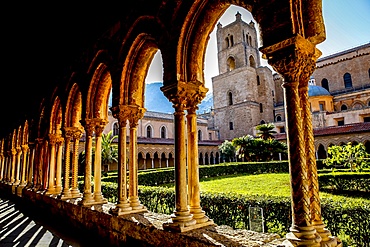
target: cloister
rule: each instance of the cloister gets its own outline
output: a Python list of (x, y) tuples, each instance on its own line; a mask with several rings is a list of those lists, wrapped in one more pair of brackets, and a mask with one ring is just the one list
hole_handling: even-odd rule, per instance
[[(1, 191), (8, 191), (21, 197), (34, 195), (35, 202), (42, 197), (45, 203), (51, 200), (71, 202), (82, 219), (91, 216), (91, 210), (107, 203), (101, 191), (101, 136), (103, 128), (107, 124), (108, 98), (111, 88), (113, 93), (112, 113), (119, 123), (118, 202), (110, 212), (113, 221), (120, 217), (137, 216), (148, 211), (138, 197), (138, 171), (137, 126), (144, 113), (144, 80), (154, 54), (160, 49), (163, 59), (163, 93), (174, 106), (175, 143), (174, 156), (175, 178), (175, 210), (168, 221), (162, 225), (169, 242), (172, 234), (192, 232), (215, 224), (213, 220), (207, 217), (201, 206), (198, 169), (199, 165), (196, 114), (197, 107), (208, 90), (204, 85), (204, 57), (208, 39), (220, 16), (231, 4), (240, 6), (250, 11), (260, 27), (263, 44), (260, 50), (273, 68), (284, 77), (285, 107), (287, 122), (286, 127), (291, 184), (292, 224), (283, 246), (341, 246), (341, 241), (326, 228), (322, 220), (311, 115), (308, 100), (308, 81), (320, 52), (315, 46), (325, 40), (325, 28), (322, 16), (322, 0), (303, 1), (299, 0), (247, 0), (243, 1), (229, 0), (209, 0), (181, 1), (165, 0), (161, 1), (135, 1), (121, 11), (119, 21), (111, 26), (92, 47), (87, 47), (79, 62), (70, 68), (65, 80), (57, 84), (52, 94), (46, 95), (40, 104), (37, 114), (24, 120), (23, 124), (1, 139), (0, 160)], [(86, 137), (85, 144), (86, 159), (83, 191), (79, 191), (77, 181), (79, 141), (84, 133)], [(126, 128), (129, 128), (129, 141), (126, 143)], [(92, 152), (95, 148), (95, 159), (92, 163)], [(113, 238), (120, 234), (115, 232)], [(95, 175), (92, 182), (92, 171)]]

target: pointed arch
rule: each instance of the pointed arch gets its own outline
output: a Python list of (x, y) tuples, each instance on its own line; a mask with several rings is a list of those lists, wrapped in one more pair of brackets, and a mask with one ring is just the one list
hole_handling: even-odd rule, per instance
[(69, 92), (66, 105), (65, 118), (64, 127), (78, 127), (82, 124), (80, 122), (82, 115), (82, 95), (77, 84), (75, 83), (74, 83), (71, 88), (70, 92)]

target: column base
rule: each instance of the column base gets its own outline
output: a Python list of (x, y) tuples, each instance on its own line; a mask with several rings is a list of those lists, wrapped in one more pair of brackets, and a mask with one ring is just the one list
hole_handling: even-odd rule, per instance
[(190, 214), (194, 215), (193, 216), (193, 219), (195, 219), (197, 224), (206, 223), (204, 222), (212, 221), (213, 223), (213, 220), (209, 219), (205, 214), (205, 213), (201, 208), (201, 207), (197, 208), (190, 208)]
[(320, 243), (322, 239), (320, 236), (312, 226), (308, 227), (292, 227), (290, 228), (290, 232), (286, 234), (286, 239), (283, 243), (284, 246), (294, 247), (298, 246), (311, 247), (320, 247), (321, 245)]
[(189, 211), (185, 211), (183, 212), (175, 212), (175, 213), (171, 215), (172, 219), (165, 223), (163, 225), (164, 230), (168, 230), (178, 232), (184, 232), (201, 227), (200, 224), (196, 224), (196, 220), (192, 218), (194, 217), (193, 216)]
[[(313, 225), (313, 226), (316, 230), (317, 233), (321, 236), (322, 240), (320, 243), (322, 247), (335, 247), (339, 246), (337, 243), (341, 241), (336, 237), (331, 236), (331, 232), (329, 230), (325, 229), (325, 225), (324, 224), (321, 224), (317, 225)], [(341, 242), (340, 245), (342, 245)]]
[(117, 208), (112, 208), (110, 211), (111, 214), (114, 215), (118, 216), (130, 214), (145, 213), (149, 211), (145, 208), (145, 207), (141, 209), (135, 209), (137, 210), (130, 208), (132, 207), (126, 208), (121, 208), (115, 207)]
[(22, 197), (22, 190), (26, 187), (24, 186), (26, 185), (22, 184), (18, 186), (16, 190), (17, 190), (17, 196)]

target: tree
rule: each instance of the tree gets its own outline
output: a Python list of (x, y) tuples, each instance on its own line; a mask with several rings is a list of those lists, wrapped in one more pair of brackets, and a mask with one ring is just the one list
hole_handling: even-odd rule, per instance
[(253, 149), (253, 145), (254, 137), (250, 135), (245, 135), (247, 136), (238, 137), (233, 139), (232, 142), (236, 149), (236, 153), (239, 158), (243, 158), (245, 162), (250, 160), (253, 153), (252, 151)]
[(270, 139), (274, 139), (275, 138), (273, 134), (278, 133), (272, 129), (276, 128), (274, 127), (276, 126), (272, 123), (269, 123), (265, 124), (261, 124), (257, 126), (256, 125), (257, 135), (258, 136), (264, 140)]
[[(119, 137), (116, 135), (113, 136), (113, 131), (111, 130), (106, 134), (102, 133), (101, 154), (101, 161), (102, 167), (104, 172), (107, 172), (109, 164), (111, 164), (115, 162), (118, 162), (118, 146), (115, 144), (113, 144), (113, 141)], [(86, 159), (85, 155), (85, 151), (82, 151), (80, 155), (79, 156), (79, 163), (84, 165)], [(92, 159), (93, 164), (94, 163), (95, 149), (95, 137), (93, 137)]]
[(233, 161), (233, 160), (235, 156), (235, 148), (231, 141), (226, 140), (218, 147), (221, 153), (224, 157), (226, 161)]
[(366, 147), (361, 143), (354, 145), (349, 141), (346, 145), (338, 146), (330, 146), (328, 149), (328, 157), (324, 160), (324, 164), (328, 166), (333, 168), (336, 166), (340, 166), (349, 167), (353, 171), (359, 170), (360, 172), (364, 168), (370, 167), (370, 155), (366, 151)]

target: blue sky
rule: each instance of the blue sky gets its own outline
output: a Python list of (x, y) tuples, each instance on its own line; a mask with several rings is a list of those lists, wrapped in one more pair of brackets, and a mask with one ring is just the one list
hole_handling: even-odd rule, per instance
[[(370, 0), (323, 0), (323, 15), (326, 31), (326, 40), (316, 47), (322, 52), (322, 57), (365, 44), (370, 42)], [(212, 32), (207, 48), (205, 60), (205, 81), (206, 87), (212, 90), (212, 82), (211, 78), (218, 75), (217, 53), (215, 32)], [(242, 15), (242, 19), (249, 23), (252, 18), (251, 14), (244, 9), (236, 6), (230, 6), (229, 8), (220, 19), (219, 22), (224, 26), (234, 21), (236, 12), (239, 11)], [(160, 53), (157, 53), (148, 72), (147, 83), (162, 81), (162, 65)], [(268, 66), (266, 60), (261, 60), (262, 64)]]

